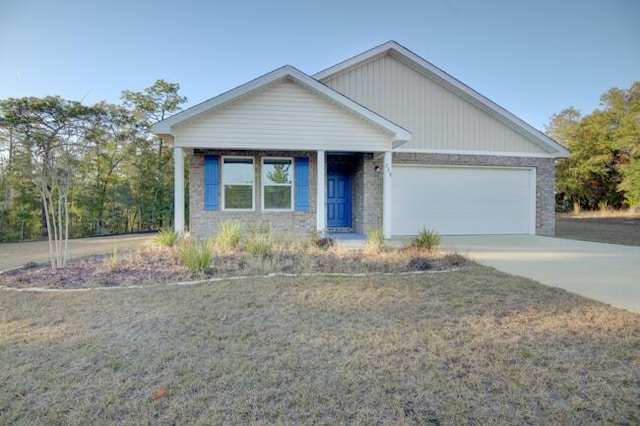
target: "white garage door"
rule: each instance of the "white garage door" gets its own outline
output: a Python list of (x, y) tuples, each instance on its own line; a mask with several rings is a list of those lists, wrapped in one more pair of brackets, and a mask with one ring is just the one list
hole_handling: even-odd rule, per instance
[(413, 166), (394, 165), (392, 179), (392, 235), (414, 235), (424, 227), (438, 232), (443, 235), (486, 234), (535, 234), (535, 169), (526, 168)]

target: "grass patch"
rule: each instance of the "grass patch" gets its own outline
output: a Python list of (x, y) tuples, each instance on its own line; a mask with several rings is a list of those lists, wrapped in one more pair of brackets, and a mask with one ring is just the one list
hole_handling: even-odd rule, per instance
[(383, 230), (379, 228), (375, 228), (367, 231), (366, 235), (367, 237), (365, 244), (365, 248), (370, 251), (377, 252), (384, 252), (386, 249), (386, 244)]
[(0, 423), (5, 424), (399, 424), (636, 424), (640, 419), (640, 316), (477, 265), (456, 272), (416, 276), (330, 277), (282, 277), (260, 280), (247, 279), (184, 287), (150, 287), (146, 289), (55, 294), (3, 292), (0, 304)]
[(212, 252), (210, 244), (194, 239), (185, 239), (179, 246), (177, 251), (179, 259), (188, 270), (193, 273), (203, 273), (209, 268), (212, 258)]
[(438, 250), (441, 242), (441, 237), (436, 231), (428, 230), (424, 227), (416, 236), (412, 237), (408, 240), (407, 247), (414, 249), (423, 249), (432, 252)]
[(153, 241), (156, 243), (166, 247), (173, 247), (178, 241), (179, 237), (179, 233), (171, 229), (161, 229), (155, 237), (154, 235)]
[(242, 238), (242, 225), (237, 222), (226, 221), (221, 223), (213, 240), (216, 247), (225, 250), (232, 250), (238, 247)]

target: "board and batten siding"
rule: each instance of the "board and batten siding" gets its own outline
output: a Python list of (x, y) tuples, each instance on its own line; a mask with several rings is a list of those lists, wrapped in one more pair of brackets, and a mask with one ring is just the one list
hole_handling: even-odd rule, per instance
[(268, 86), (256, 93), (252, 93), (228, 105), (202, 116), (195, 118), (175, 127), (176, 146), (206, 148), (229, 148), (252, 149), (258, 147), (266, 147), (277, 150), (319, 150), (382, 151), (388, 149), (392, 135), (387, 131), (293, 81), (286, 79)]
[(403, 146), (401, 150), (485, 151), (536, 154), (546, 154), (544, 150), (479, 108), (453, 93), (408, 65), (387, 54), (322, 81), (328, 86), (412, 132), (412, 140)]

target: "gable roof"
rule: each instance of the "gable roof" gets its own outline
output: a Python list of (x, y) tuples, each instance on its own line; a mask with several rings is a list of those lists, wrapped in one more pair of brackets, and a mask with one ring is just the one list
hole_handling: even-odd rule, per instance
[(320, 96), (331, 101), (368, 122), (386, 131), (392, 135), (395, 147), (411, 139), (411, 133), (405, 129), (332, 89), (291, 66), (287, 65), (282, 67), (222, 94), (178, 113), (152, 126), (152, 131), (159, 135), (174, 135), (174, 126), (184, 123), (211, 112), (243, 97), (251, 94), (269, 85), (286, 79), (290, 79)]
[(389, 41), (313, 75), (314, 78), (320, 81), (326, 81), (338, 75), (349, 71), (363, 64), (385, 55), (390, 55), (404, 63), (467, 101), (471, 104), (484, 111), (554, 156), (559, 157), (567, 157), (570, 153), (565, 147), (516, 116), (434, 65), (430, 63), (395, 41)]

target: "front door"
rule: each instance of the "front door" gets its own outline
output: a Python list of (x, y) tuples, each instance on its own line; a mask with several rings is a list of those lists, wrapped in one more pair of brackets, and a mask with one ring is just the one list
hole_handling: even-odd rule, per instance
[(347, 228), (351, 227), (351, 217), (352, 213), (351, 202), (352, 198), (351, 191), (351, 179), (350, 175), (339, 171), (329, 171), (327, 175), (327, 226), (330, 228)]

